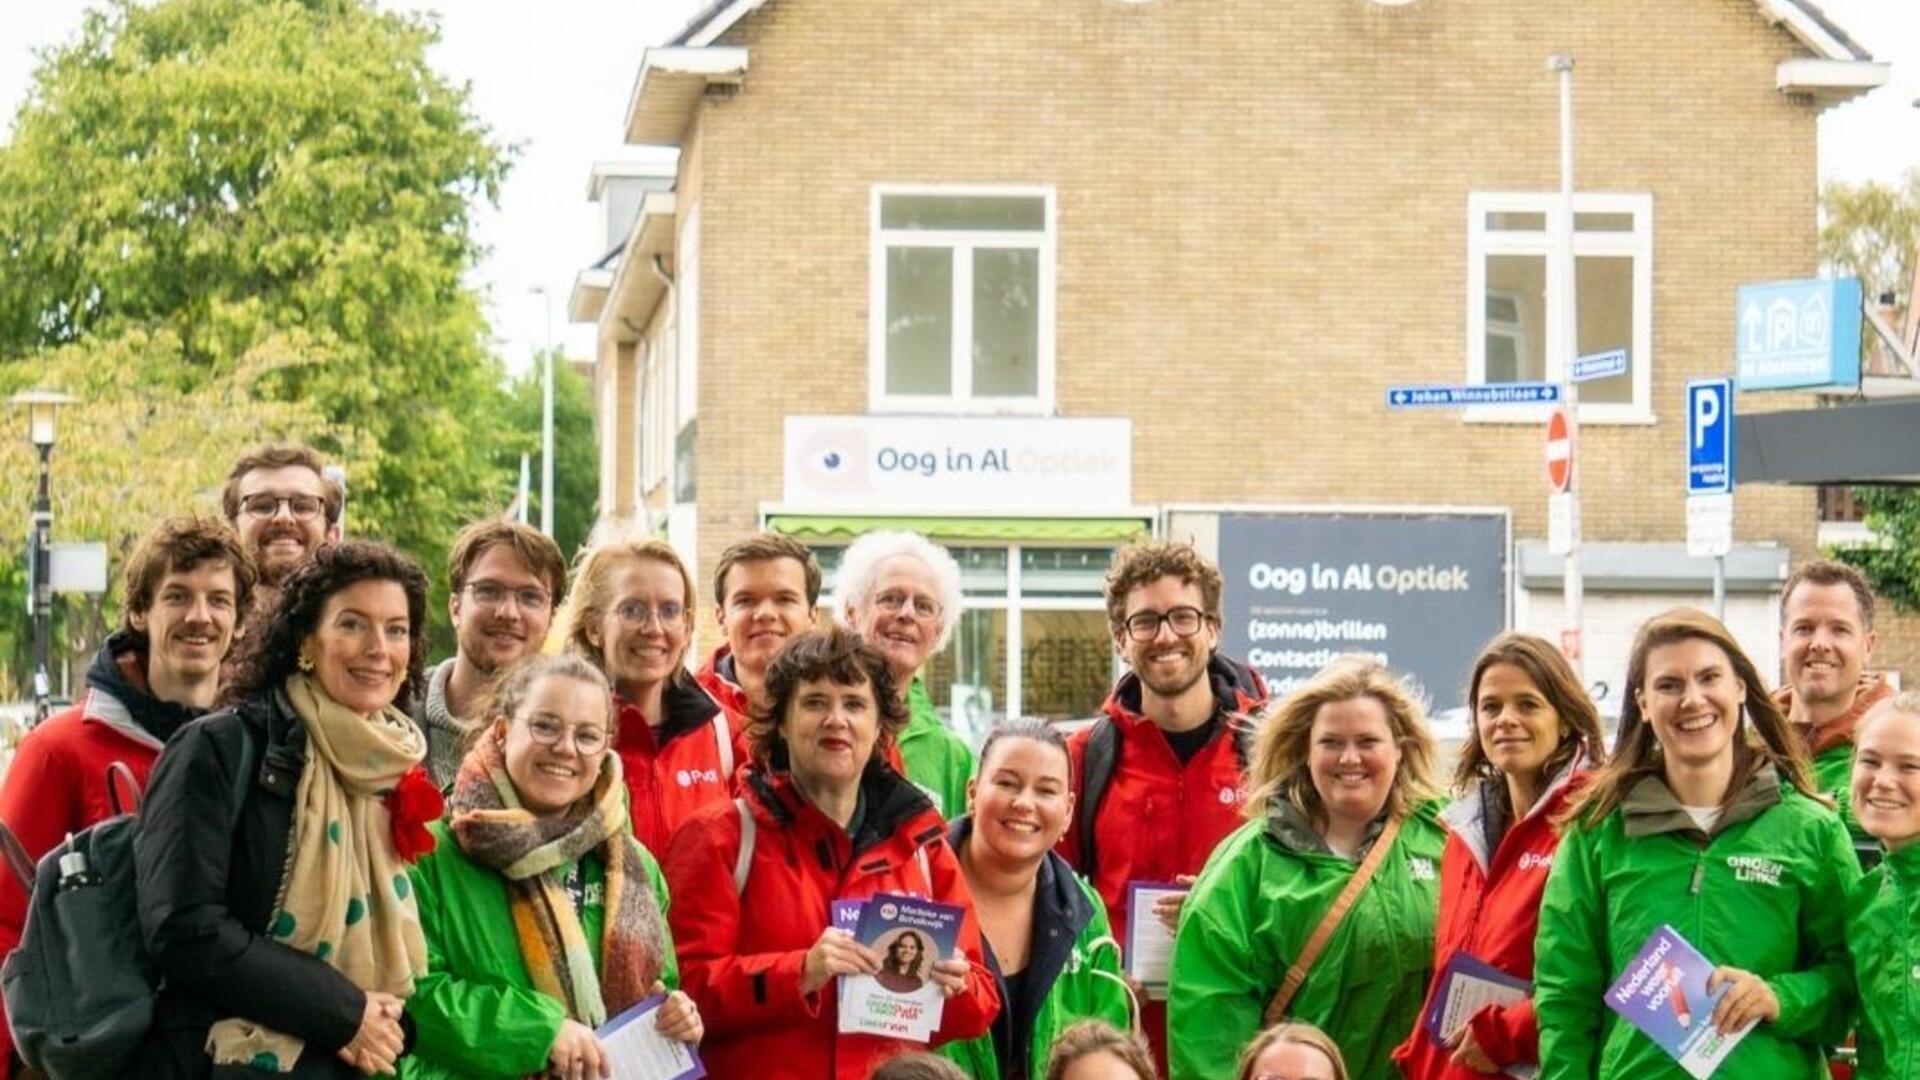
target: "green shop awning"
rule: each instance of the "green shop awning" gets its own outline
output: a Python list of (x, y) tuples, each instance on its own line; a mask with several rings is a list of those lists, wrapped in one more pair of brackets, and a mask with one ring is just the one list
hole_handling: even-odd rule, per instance
[(849, 541), (866, 532), (878, 530), (912, 530), (938, 540), (1075, 543), (1118, 543), (1151, 534), (1151, 520), (1137, 517), (1065, 518), (900, 516), (862, 516), (777, 514), (767, 517), (766, 528), (806, 541), (820, 542)]

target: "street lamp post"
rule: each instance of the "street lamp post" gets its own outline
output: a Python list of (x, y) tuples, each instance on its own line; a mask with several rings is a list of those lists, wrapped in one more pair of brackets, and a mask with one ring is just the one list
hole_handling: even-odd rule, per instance
[(1552, 275), (1558, 278), (1563, 301), (1556, 330), (1557, 348), (1561, 362), (1561, 398), (1566, 416), (1569, 463), (1566, 492), (1570, 504), (1569, 547), (1563, 563), (1563, 590), (1564, 612), (1563, 649), (1576, 675), (1584, 671), (1583, 611), (1584, 587), (1581, 559), (1580, 476), (1578, 383), (1573, 379), (1573, 367), (1577, 352), (1577, 272), (1573, 249), (1575, 234), (1573, 160), (1572, 89), (1573, 56), (1556, 53), (1548, 58), (1548, 70), (1557, 73), (1559, 86), (1560, 184), (1558, 207), (1558, 233)]
[(30, 441), (37, 451), (38, 461), (37, 489), (32, 508), (29, 558), (30, 578), (27, 602), (32, 624), (33, 664), (33, 688), (36, 722), (45, 719), (49, 711), (51, 691), (50, 666), (51, 640), (51, 543), (50, 460), (55, 439), (58, 408), (75, 400), (67, 395), (47, 390), (29, 390), (14, 395), (8, 403), (28, 410)]
[(545, 310), (545, 335), (542, 377), (542, 407), (541, 532), (551, 538), (554, 534), (554, 369), (551, 295), (545, 286), (534, 286), (530, 291), (541, 296)]

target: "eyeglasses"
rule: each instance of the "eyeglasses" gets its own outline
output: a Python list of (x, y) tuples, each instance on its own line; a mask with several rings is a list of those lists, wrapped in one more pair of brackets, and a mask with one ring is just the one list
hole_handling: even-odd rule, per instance
[(484, 580), (469, 583), (466, 590), (476, 604), (491, 609), (501, 608), (510, 597), (522, 611), (547, 611), (551, 605), (551, 596), (543, 589), (534, 586), (510, 588), (497, 582)]
[(932, 598), (920, 595), (912, 595), (896, 590), (890, 590), (876, 596), (873, 602), (876, 608), (889, 614), (897, 614), (910, 606), (913, 615), (919, 618), (929, 620), (937, 619), (942, 611), (942, 606)]
[(574, 747), (582, 756), (592, 756), (606, 749), (608, 740), (607, 732), (602, 728), (587, 726), (569, 728), (559, 721), (543, 716), (536, 716), (526, 721), (527, 732), (532, 741), (543, 746), (556, 746), (565, 734), (571, 729)]
[(281, 506), (285, 506), (293, 518), (304, 521), (314, 519), (326, 508), (324, 500), (315, 496), (302, 494), (286, 496), (261, 493), (248, 496), (239, 501), (243, 512), (251, 517), (264, 520), (276, 516)]
[(1192, 606), (1180, 606), (1163, 613), (1152, 611), (1140, 611), (1128, 617), (1124, 624), (1130, 637), (1137, 642), (1149, 642), (1157, 638), (1162, 624), (1170, 625), (1178, 637), (1189, 637), (1197, 633), (1211, 618)]
[(685, 612), (684, 605), (673, 602), (663, 603), (657, 606), (650, 605), (643, 601), (629, 599), (614, 605), (612, 612), (627, 626), (644, 629), (656, 616), (663, 627), (680, 622)]

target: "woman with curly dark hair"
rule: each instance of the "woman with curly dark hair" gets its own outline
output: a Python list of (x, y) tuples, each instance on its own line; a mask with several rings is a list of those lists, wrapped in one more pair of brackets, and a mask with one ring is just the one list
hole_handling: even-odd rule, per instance
[(853, 632), (834, 628), (794, 637), (773, 657), (766, 675), (767, 708), (748, 727), (755, 763), (742, 782), (742, 799), (706, 806), (690, 817), (670, 842), (664, 865), (673, 902), (668, 918), (680, 959), (683, 983), (708, 1024), (701, 1053), (712, 1076), (761, 1076), (775, 1080), (864, 1079), (879, 1062), (927, 1044), (839, 1030), (837, 977), (882, 972), (886, 957), (833, 924), (834, 907), (881, 893), (909, 893), (959, 907), (965, 912), (953, 953), (933, 959), (926, 978), (946, 1000), (932, 1045), (985, 1034), (1000, 1002), (995, 980), (984, 964), (980, 933), (965, 880), (945, 837), (945, 824), (925, 794), (888, 765), (884, 748), (908, 723), (886, 659)]
[(149, 949), (164, 979), (141, 1075), (175, 1077), (274, 1075), (345, 1077), (391, 1073), (411, 1038), (403, 1003), (426, 968), (426, 947), (405, 866), (433, 843), (424, 823), (441, 815), (441, 798), (421, 768), (425, 739), (398, 706), (422, 685), (427, 579), (410, 558), (380, 543), (350, 541), (322, 549), (285, 580), (277, 609), (253, 639), (226, 709), (188, 725), (173, 738), (155, 769), (136, 840), (139, 915)]

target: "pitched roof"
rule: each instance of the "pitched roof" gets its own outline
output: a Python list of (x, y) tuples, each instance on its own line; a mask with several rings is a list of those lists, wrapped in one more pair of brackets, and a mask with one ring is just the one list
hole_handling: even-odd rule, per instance
[[(1871, 54), (1822, 11), (1814, 0), (1752, 0), (1769, 22), (1783, 26), (1819, 59), (1850, 61), (1872, 59)], [(711, 43), (769, 0), (709, 0), (667, 44), (675, 46), (703, 46)]]

